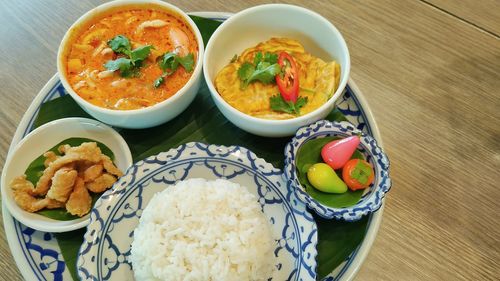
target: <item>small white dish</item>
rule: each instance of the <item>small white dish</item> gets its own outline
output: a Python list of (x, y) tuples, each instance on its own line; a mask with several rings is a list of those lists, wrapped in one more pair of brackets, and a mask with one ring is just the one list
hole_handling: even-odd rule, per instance
[[(325, 117), (332, 111), (335, 102), (342, 94), (349, 78), (350, 68), (350, 58), (348, 49), (344, 39), (341, 34), (332, 23), (320, 15), (308, 9), (296, 6), (283, 4), (269, 4), (250, 8), (237, 13), (221, 24), (211, 37), (206, 47), (203, 69), (206, 82), (216, 105), (225, 117), (236, 126), (253, 134), (269, 137), (280, 137), (293, 135), (298, 128), (307, 125)], [(273, 37), (285, 37), (295, 39), (302, 43), (308, 53), (328, 61), (333, 59), (340, 64), (341, 73), (339, 87), (327, 102), (312, 112), (296, 118), (283, 120), (273, 120), (258, 118), (245, 114), (234, 108), (220, 96), (215, 87), (213, 82), (217, 74), (231, 59), (236, 54), (240, 54), (246, 49)]]
[[(187, 108), (196, 96), (200, 86), (202, 78), (202, 64), (204, 53), (204, 44), (200, 31), (194, 22), (187, 14), (177, 7), (171, 4), (162, 1), (152, 0), (120, 0), (106, 3), (94, 8), (83, 15), (68, 29), (61, 42), (58, 50), (57, 59), (57, 67), (59, 76), (65, 89), (78, 104), (83, 109), (93, 117), (107, 124), (118, 127), (134, 129), (147, 128), (159, 125), (168, 121), (174, 118)], [(111, 11), (119, 11), (130, 7), (137, 8), (139, 7), (149, 9), (164, 10), (175, 13), (184, 20), (193, 32), (196, 38), (198, 46), (198, 53), (194, 69), (191, 77), (185, 85), (172, 96), (165, 100), (151, 106), (139, 109), (129, 110), (115, 110), (97, 106), (87, 101), (78, 95), (68, 82), (67, 77), (66, 64), (65, 60), (74, 36), (87, 22), (91, 20), (97, 15)]]
[(37, 230), (48, 232), (63, 232), (75, 230), (87, 226), (89, 222), (89, 214), (81, 218), (68, 221), (62, 221), (53, 219), (34, 213), (28, 212), (19, 207), (13, 198), (13, 193), (9, 185), (12, 179), (16, 177), (24, 174), (26, 169), (32, 161), (62, 141), (72, 137), (87, 138), (103, 143), (113, 152), (115, 157), (114, 162), (119, 169), (124, 172), (133, 164), (130, 150), (127, 144), (121, 136), (112, 128), (98, 121), (85, 118), (66, 118), (53, 121), (45, 124), (34, 130), (20, 141), (6, 160), (2, 173), (1, 182), (1, 188), (2, 200), (9, 211), (16, 219), (27, 226)]

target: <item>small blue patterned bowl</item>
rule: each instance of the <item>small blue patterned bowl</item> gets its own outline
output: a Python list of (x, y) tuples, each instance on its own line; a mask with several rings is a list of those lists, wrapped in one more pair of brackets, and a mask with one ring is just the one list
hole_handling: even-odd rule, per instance
[[(349, 221), (355, 221), (360, 219), (364, 216), (379, 209), (382, 204), (382, 200), (385, 195), (391, 188), (391, 180), (389, 176), (389, 160), (387, 156), (377, 144), (376, 140), (370, 136), (363, 133), (348, 122), (332, 122), (325, 120), (321, 120), (308, 126), (303, 127), (298, 130), (291, 142), (286, 145), (285, 150), (285, 162), (284, 175), (289, 186), (295, 190), (298, 199), (304, 202), (309, 208), (313, 210), (322, 217), (329, 219), (336, 218), (334, 219)], [(319, 202), (308, 194), (305, 189), (300, 183), (297, 175), (296, 156), (301, 146), (307, 141), (320, 138), (334, 136), (344, 138), (353, 135), (359, 135), (361, 141), (358, 150), (363, 154), (365, 159), (374, 167), (375, 175), (375, 181), (366, 189), (361, 198), (356, 204), (348, 207), (338, 208), (329, 207)]]

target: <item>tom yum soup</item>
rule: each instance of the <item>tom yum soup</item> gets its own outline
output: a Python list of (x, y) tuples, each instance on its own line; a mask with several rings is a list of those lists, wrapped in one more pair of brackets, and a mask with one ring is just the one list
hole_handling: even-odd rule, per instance
[(130, 8), (96, 16), (93, 20), (75, 29), (64, 57), (66, 77), (74, 91), (85, 100), (100, 107), (119, 110), (127, 110), (144, 108), (166, 100), (184, 86), (190, 78), (198, 55), (198, 45), (195, 35), (185, 20), (173, 12), (161, 9)]

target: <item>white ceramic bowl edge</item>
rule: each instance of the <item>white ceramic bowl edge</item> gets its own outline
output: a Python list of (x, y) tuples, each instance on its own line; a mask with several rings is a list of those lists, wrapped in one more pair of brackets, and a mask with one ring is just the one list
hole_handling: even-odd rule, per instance
[(132, 158), (130, 150), (124, 139), (115, 131), (110, 127), (98, 121), (85, 118), (66, 118), (53, 121), (43, 125), (31, 132), (19, 142), (6, 160), (2, 173), (1, 182), (1, 189), (2, 199), (11, 214), (20, 222), (32, 228), (43, 231), (50, 232), (63, 232), (78, 229), (86, 226), (89, 221), (89, 214), (83, 217), (75, 220), (67, 221), (60, 221), (52, 219), (33, 213), (27, 212), (20, 208), (14, 200), (12, 191), (9, 185), (10, 181), (15, 177), (23, 174), (31, 162), (58, 143), (69, 138), (76, 137), (87, 138), (101, 142), (110, 148), (113, 152), (115, 156), (115, 162), (118, 168), (124, 172), (128, 167), (132, 165)]
[[(193, 20), (184, 12), (174, 5), (162, 1), (152, 0), (119, 0), (103, 4), (89, 11), (80, 17), (68, 30), (64, 36), (58, 49), (57, 64), (58, 74), (65, 89), (79, 105), (83, 109), (93, 117), (107, 124), (118, 127), (135, 129), (142, 128), (147, 128), (159, 125), (172, 119), (182, 112), (193, 100), (198, 92), (202, 77), (202, 66), (204, 54), (204, 46), (201, 34)], [(115, 110), (104, 108), (94, 105), (80, 97), (72, 88), (66, 78), (65, 64), (63, 63), (66, 53), (66, 46), (69, 42), (71, 38), (72, 30), (77, 29), (95, 16), (108, 10), (131, 5), (144, 5), (147, 7), (148, 4), (153, 4), (174, 12), (183, 18), (191, 28), (196, 38), (198, 45), (198, 55), (196, 60), (196, 64), (190, 79), (175, 95), (155, 105), (140, 109), (132, 110)]]
[[(203, 69), (206, 82), (216, 105), (226, 118), (240, 128), (253, 134), (270, 137), (277, 137), (293, 135), (297, 129), (301, 127), (323, 118), (330, 113), (337, 98), (341, 96), (348, 80), (350, 69), (350, 60), (348, 48), (342, 36), (335, 26), (319, 14), (301, 7), (284, 4), (269, 4), (254, 7), (244, 10), (234, 15), (224, 22), (214, 33), (208, 42), (205, 54)], [(230, 106), (217, 92), (213, 83), (216, 75), (230, 60), (234, 54), (239, 54), (246, 49), (272, 37), (285, 37), (297, 39), (303, 44), (307, 52), (326, 60), (335, 59), (341, 66), (341, 75), (339, 87), (328, 101), (319, 108), (312, 112), (300, 117), (286, 120), (270, 120), (253, 117), (245, 114)]]

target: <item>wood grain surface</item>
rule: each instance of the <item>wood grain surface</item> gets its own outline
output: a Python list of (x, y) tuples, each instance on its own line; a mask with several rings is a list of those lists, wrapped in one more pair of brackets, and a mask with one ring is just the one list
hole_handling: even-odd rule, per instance
[(466, 22), (478, 28), (479, 29), (497, 36), (500, 35), (500, 0), (482, 0), (478, 2), (473, 0), (461, 1), (439, 0), (423, 0), (424, 3), (428, 3), (441, 11)]
[[(497, 280), (500, 276), (500, 103), (500, 50), (498, 1), (458, 1), (464, 5), (444, 1), (390, 0), (329, 1), (309, 0), (305, 1), (285, 1), (317, 11), (334, 23), (344, 35), (350, 50), (352, 65), (351, 76), (365, 95), (378, 123), (391, 164), (393, 187), (387, 198), (382, 224), (372, 249), (357, 276), (357, 280)], [(56, 71), (56, 56), (58, 45), (66, 29), (83, 13), (103, 2), (94, 0), (72, 1), (57, 0), (45, 1), (14, 1), (0, 0), (0, 86), (0, 168), (4, 164), (8, 149), (16, 128), (32, 99)], [(233, 12), (270, 1), (169, 1), (186, 11), (224, 11)], [(0, 280), (22, 280), (10, 252), (4, 231), (0, 231)]]

